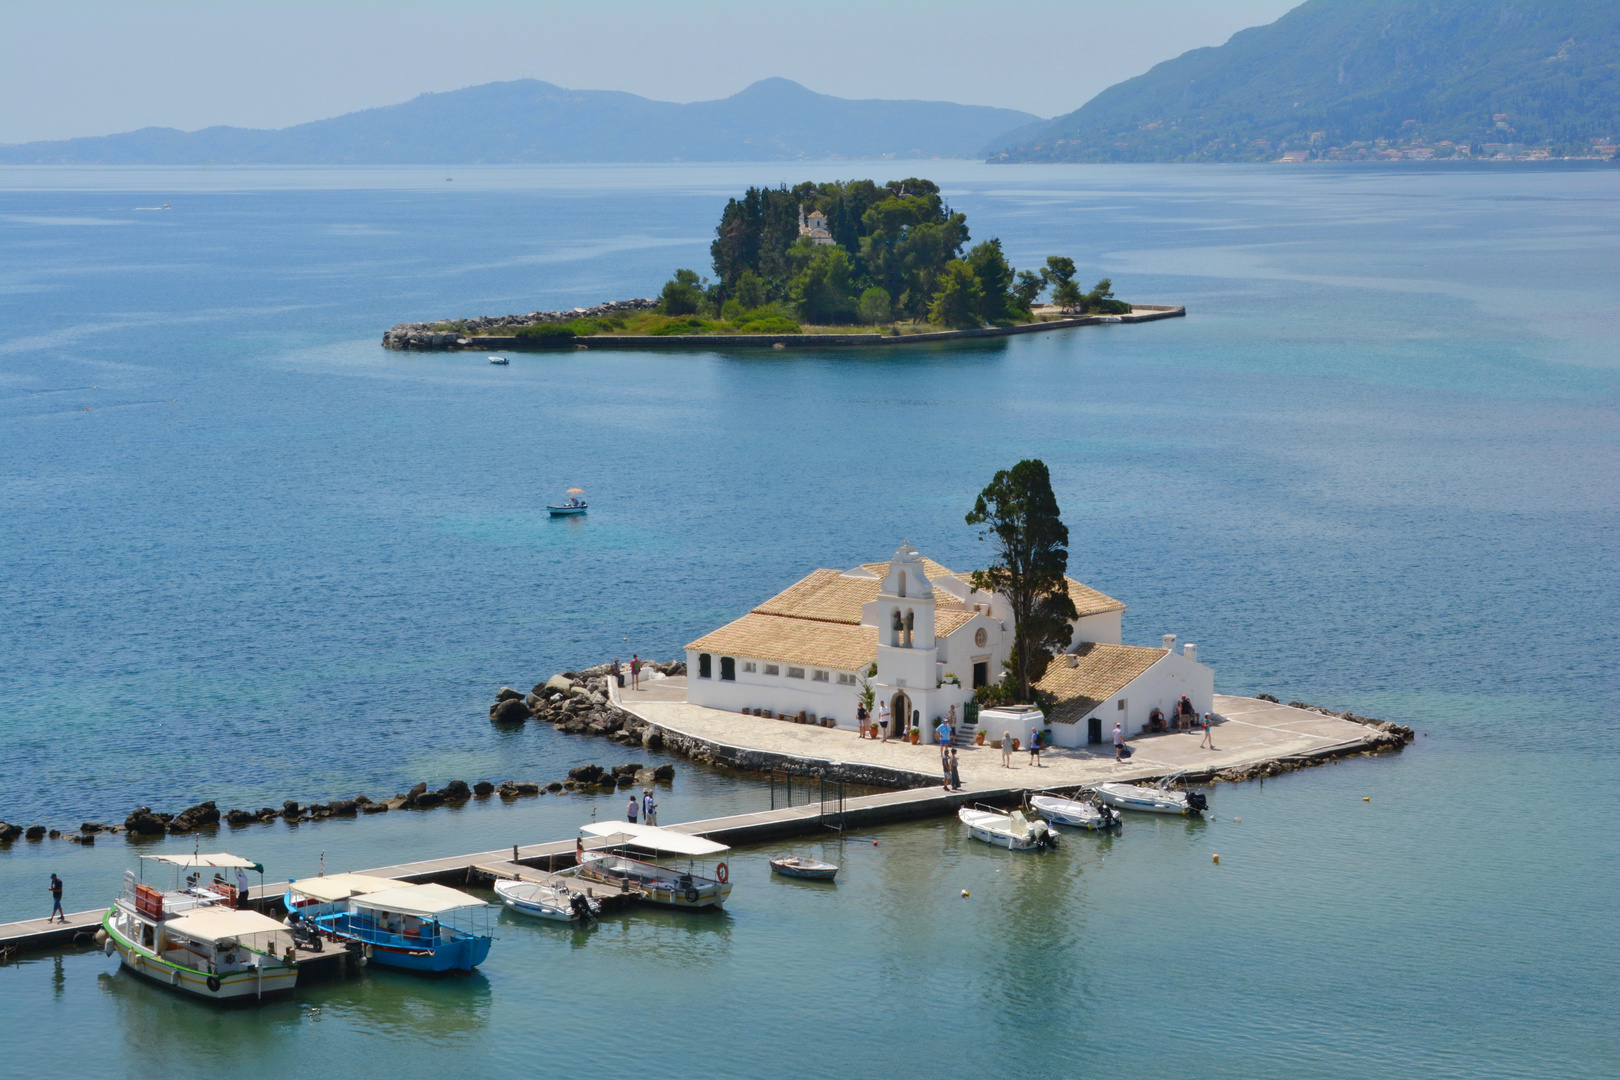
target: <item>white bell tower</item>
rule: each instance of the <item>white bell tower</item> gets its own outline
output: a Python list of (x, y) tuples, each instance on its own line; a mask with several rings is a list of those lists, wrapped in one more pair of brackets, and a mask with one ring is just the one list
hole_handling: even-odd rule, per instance
[(929, 698), (935, 696), (937, 677), (934, 586), (927, 578), (920, 554), (907, 542), (902, 543), (891, 559), (877, 598), (863, 605), (863, 623), (878, 628), (877, 675), (874, 684), (880, 700), (902, 702), (908, 714), (904, 719), (896, 715), (897, 733), (904, 732), (915, 719), (926, 742), (933, 739)]

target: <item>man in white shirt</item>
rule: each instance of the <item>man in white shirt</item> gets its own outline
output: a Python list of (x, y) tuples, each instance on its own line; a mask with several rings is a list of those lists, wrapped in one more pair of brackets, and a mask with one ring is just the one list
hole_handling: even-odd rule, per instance
[(881, 741), (886, 743), (888, 740), (890, 720), (890, 710), (887, 702), (879, 702), (878, 707), (878, 721), (882, 737)]
[(1123, 760), (1124, 737), (1122, 726), (1117, 721), (1113, 733), (1113, 741), (1116, 752), (1116, 760)]
[(237, 866), (236, 875), (238, 888), (237, 899), (239, 908), (248, 908), (249, 880), (245, 868)]

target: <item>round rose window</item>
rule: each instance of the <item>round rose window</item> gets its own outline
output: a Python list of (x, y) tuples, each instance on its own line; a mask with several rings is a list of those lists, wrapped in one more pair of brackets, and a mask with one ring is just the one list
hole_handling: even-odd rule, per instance
[(988, 641), (987, 629), (981, 627), (976, 633), (975, 638), (976, 647), (982, 648), (986, 646)]

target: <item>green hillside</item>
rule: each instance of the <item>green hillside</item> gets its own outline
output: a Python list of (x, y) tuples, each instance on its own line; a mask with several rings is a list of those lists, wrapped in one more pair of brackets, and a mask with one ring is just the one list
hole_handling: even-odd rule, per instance
[(1309, 0), (1271, 24), (1241, 31), (1221, 47), (1193, 50), (1103, 92), (1075, 112), (1011, 135), (990, 149), (991, 161), (1249, 161), (1294, 158), (1611, 156), (1620, 128), (1620, 0)]

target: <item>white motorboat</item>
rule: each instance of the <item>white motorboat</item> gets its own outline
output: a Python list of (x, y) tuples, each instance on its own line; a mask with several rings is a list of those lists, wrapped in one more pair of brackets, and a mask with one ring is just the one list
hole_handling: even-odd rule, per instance
[(1207, 801), (1202, 792), (1171, 791), (1168, 787), (1148, 787), (1116, 782), (1098, 784), (1094, 789), (1103, 801), (1114, 808), (1156, 813), (1198, 816), (1207, 808)]
[(552, 884), (515, 880), (496, 881), (493, 887), (507, 908), (520, 913), (552, 921), (565, 922), (583, 922), (598, 916), (601, 903), (582, 890), (574, 890), (563, 884)]
[(1005, 812), (989, 809), (961, 807), (958, 817), (968, 828), (973, 838), (1011, 850), (1030, 850), (1057, 846), (1057, 834), (1043, 820), (1030, 821), (1019, 811)]
[[(142, 856), (141, 880), (133, 870), (125, 872), (123, 889), (102, 920), (104, 949), (110, 955), (116, 951), (125, 967), (148, 979), (212, 1001), (253, 997), (292, 991), (297, 979), (293, 937), (284, 925), (256, 911), (236, 909), (236, 887), (224, 881), (217, 869), (260, 869), (259, 864), (224, 853)], [(147, 862), (165, 864), (174, 870), (175, 886), (166, 890), (144, 883)], [(216, 870), (213, 882), (204, 882), (207, 870)]]
[(1050, 823), (1088, 830), (1097, 831), (1120, 827), (1122, 823), (1121, 817), (1108, 805), (1088, 800), (1076, 800), (1053, 795), (1038, 795), (1031, 798), (1030, 802), (1037, 814)]
[[(619, 822), (586, 825), (581, 828), (582, 836), (601, 842), (598, 848), (579, 850), (580, 877), (638, 895), (644, 900), (668, 906), (690, 908), (721, 907), (731, 892), (727, 863), (718, 862), (712, 878), (696, 873), (696, 859), (728, 852), (729, 846), (696, 836), (646, 825)], [(687, 868), (662, 865), (660, 860), (671, 855), (685, 857)]]
[(490, 364), (495, 365), (505, 366), (509, 365), (509, 358), (502, 356), (493, 356), (493, 355), (488, 358)]

